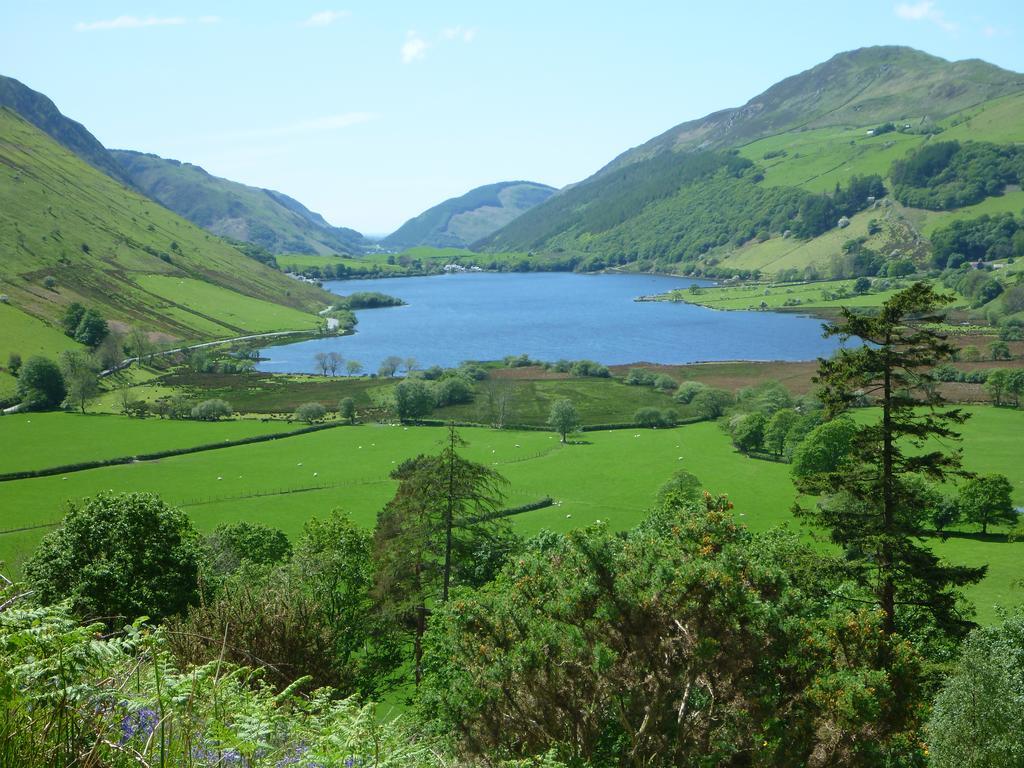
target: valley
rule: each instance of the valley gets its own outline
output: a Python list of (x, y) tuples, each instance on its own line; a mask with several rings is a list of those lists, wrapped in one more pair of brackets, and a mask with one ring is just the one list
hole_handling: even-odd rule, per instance
[[(418, 187), (449, 190), (389, 234), (370, 236), (327, 220), (322, 187), (304, 203), (276, 188), (291, 147), (336, 137), (320, 161), (353, 163), (367, 132), (399, 136), (410, 127), (365, 110), (221, 133), (212, 114), (207, 142), (222, 142), (225, 167), (249, 157), (244, 184), (176, 156), (177, 135), (153, 148), (110, 149), (39, 91), (0, 76), (0, 614), (0, 766), (393, 766), (892, 766), (1017, 765), (990, 755), (1023, 749), (1017, 721), (1024, 591), (1024, 75), (975, 58), (952, 61), (904, 46), (869, 46), (839, 53), (735, 106), (675, 125), (561, 187), (456, 174), (440, 188), (404, 168), (401, 186), (382, 169), (364, 191), (394, 183), (404, 212)], [(432, 65), (475, 39), (476, 28), (446, 27), (435, 36), (408, 30), (399, 66)], [(85, 33), (218, 27), (220, 17), (123, 18), (75, 27)], [(1008, 727), (952, 749), (987, 700), (1013, 708)], [(444, 126), (418, 125), (426, 155), (465, 115), (451, 112)], [(350, 14), (322, 10), (292, 30), (323, 32)], [(490, 178), (534, 179), (535, 173), (495, 162)], [(542, 130), (557, 133), (561, 116), (545, 113)], [(461, 137), (467, 156), (488, 136)], [(941, 27), (930, 2), (919, 12)]]

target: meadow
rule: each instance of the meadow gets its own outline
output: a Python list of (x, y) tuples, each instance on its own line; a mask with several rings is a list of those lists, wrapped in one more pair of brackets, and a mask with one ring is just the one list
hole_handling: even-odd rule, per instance
[[(104, 490), (156, 492), (188, 512), (200, 530), (209, 530), (218, 523), (241, 519), (266, 523), (295, 536), (307, 519), (340, 507), (360, 524), (370, 526), (396, 486), (387, 476), (397, 463), (418, 453), (439, 451), (444, 435), (443, 428), (372, 425), (332, 429), (282, 440), (49, 477), (0, 483), (1, 528), (44, 527), (0, 535), (0, 556), (15, 572), (51, 524), (59, 522), (65, 502)], [(739, 520), (758, 531), (783, 523), (797, 526), (789, 512), (796, 497), (787, 465), (748, 458), (736, 452), (718, 424), (701, 423), (668, 430), (609, 430), (582, 433), (573, 444), (562, 446), (553, 433), (463, 429), (466, 456), (494, 467), (510, 480), (506, 502), (509, 508), (551, 496), (556, 505), (512, 517), (513, 526), (526, 536), (543, 529), (566, 530), (599, 522), (624, 530), (639, 521), (651, 506), (658, 487), (680, 468), (695, 473), (709, 491), (729, 494)], [(947, 558), (959, 562), (989, 562), (987, 580), (969, 590), (984, 620), (992, 619), (994, 604), (1019, 604), (1024, 596), (1018, 583), (1024, 543), (1006, 543), (1003, 536), (978, 537), (970, 533), (933, 543)], [(965, 425), (963, 447), (968, 468), (1007, 474), (1015, 485), (1015, 502), (1024, 505), (1024, 471), (1019, 456), (1024, 411), (973, 408), (974, 418)]]
[(79, 462), (95, 461), (209, 444), (295, 429), (297, 425), (281, 421), (262, 421), (246, 419), (211, 422), (127, 418), (123, 416), (73, 413), (44, 412), (7, 415), (0, 422), (0, 438), (5, 446), (12, 447), (0, 456), (0, 474), (67, 465)]
[[(879, 307), (899, 289), (895, 287), (886, 290), (855, 295), (852, 290), (856, 281), (851, 279), (808, 283), (780, 284), (747, 284), (736, 286), (721, 286), (702, 288), (696, 293), (687, 290), (675, 291), (666, 295), (673, 300), (702, 305), (713, 309), (728, 310), (791, 309), (795, 310), (849, 307)], [(845, 292), (842, 298), (828, 298), (839, 291)]]

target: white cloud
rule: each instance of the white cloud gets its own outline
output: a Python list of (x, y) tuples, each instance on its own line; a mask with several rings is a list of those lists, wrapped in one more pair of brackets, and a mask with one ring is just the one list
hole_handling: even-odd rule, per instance
[(461, 26), (456, 26), (443, 29), (441, 35), (444, 40), (460, 40), (466, 43), (472, 42), (478, 32), (475, 28), (465, 28)]
[(78, 31), (87, 31), (140, 28), (155, 26), (174, 26), (187, 24), (187, 20), (182, 17), (152, 17), (120, 16), (115, 18), (90, 22), (80, 22), (74, 27)]
[(898, 17), (908, 21), (928, 21), (949, 32), (956, 31), (957, 25), (946, 18), (944, 12), (936, 7), (934, 0), (921, 0), (915, 3), (899, 3), (893, 10)]
[(428, 43), (414, 31), (408, 31), (406, 39), (401, 48), (401, 58), (403, 63), (408, 64), (424, 56), (428, 47)]
[(350, 11), (343, 11), (325, 10), (314, 13), (308, 18), (302, 22), (302, 26), (311, 27), (323, 27), (328, 26), (339, 20), (350, 16)]

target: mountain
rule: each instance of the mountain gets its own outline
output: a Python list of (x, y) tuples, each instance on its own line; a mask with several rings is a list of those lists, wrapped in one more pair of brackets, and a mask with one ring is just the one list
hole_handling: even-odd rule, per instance
[(524, 181), (509, 181), (478, 187), (459, 197), (448, 199), (411, 219), (381, 241), (381, 245), (391, 248), (407, 248), (421, 245), (439, 247), (464, 247), (491, 234), (549, 198), (557, 190), (546, 185)]
[(129, 150), (112, 150), (111, 154), (125, 177), (143, 193), (192, 222), (215, 234), (256, 244), (274, 253), (341, 254), (358, 253), (364, 245), (363, 235), (351, 229), (330, 226), (320, 214), (309, 210), (299, 202), (281, 192), (249, 186), (211, 175), (199, 166)]
[(64, 116), (49, 98), (14, 79), (0, 75), (0, 107), (8, 108), (48, 135), (64, 147), (104, 173), (124, 183), (131, 184), (119, 165), (104, 146), (81, 124)]
[[(906, 47), (874, 47), (838, 54), (826, 62), (776, 84), (741, 107), (723, 110), (679, 125), (617, 157), (587, 179), (562, 191), (475, 245), (487, 251), (529, 251), (559, 255), (561, 262), (588, 269), (635, 263), (644, 268), (683, 270), (694, 274), (725, 275), (754, 270), (773, 272), (806, 264), (793, 254), (825, 233), (820, 226), (809, 226), (809, 212), (820, 211), (832, 229), (844, 216), (855, 225), (845, 239), (867, 231), (869, 218), (887, 218), (893, 226), (870, 227), (877, 248), (901, 249), (920, 239), (915, 227), (926, 224), (929, 213), (906, 212), (898, 206), (857, 215), (867, 204), (867, 197), (839, 212), (835, 190), (858, 177), (877, 175), (884, 180), (892, 163), (935, 139), (1024, 141), (1024, 76), (978, 60), (952, 62)], [(824, 250), (815, 257), (820, 263), (831, 255)]]
[(244, 255), (234, 247), (104, 174), (8, 108), (0, 108), (0, 291), (5, 319), (0, 324), (0, 354), (29, 352), (36, 341), (52, 330), (69, 303), (76, 302), (99, 309), (114, 327), (136, 326), (166, 339), (199, 340), (281, 329), (317, 328), (316, 312), (328, 304), (331, 296), (313, 285), (295, 280)]

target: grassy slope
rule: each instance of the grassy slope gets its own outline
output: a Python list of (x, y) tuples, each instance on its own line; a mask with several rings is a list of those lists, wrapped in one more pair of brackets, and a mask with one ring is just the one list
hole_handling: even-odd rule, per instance
[(194, 223), (216, 234), (255, 243), (275, 253), (294, 251), (324, 254), (334, 252), (349, 253), (361, 249), (363, 236), (353, 230), (334, 227), (296, 201), (281, 194), (212, 176), (198, 166), (136, 152), (116, 150), (111, 153), (133, 184), (150, 197)]
[[(277, 442), (182, 456), (155, 462), (113, 467), (61, 476), (0, 484), (0, 503), (6, 528), (59, 521), (63, 502), (105, 489), (126, 490), (145, 488), (161, 494), (172, 503), (184, 506), (202, 530), (221, 522), (242, 519), (264, 522), (297, 534), (305, 520), (339, 506), (368, 527), (395, 487), (387, 476), (394, 464), (419, 452), (438, 450), (443, 429), (366, 426), (336, 429)], [(508, 505), (524, 503), (551, 494), (560, 504), (516, 517), (513, 524), (527, 535), (543, 528), (565, 530), (601, 520), (620, 530), (634, 525), (648, 510), (658, 486), (680, 467), (694, 472), (711, 491), (729, 493), (741, 520), (757, 530), (793, 520), (789, 511), (795, 496), (786, 465), (749, 459), (735, 453), (718, 424), (703, 423), (672, 430), (626, 430), (586, 433), (582, 444), (561, 447), (550, 433), (465, 429), (468, 457), (493, 465), (512, 481)], [(977, 417), (966, 425), (964, 447), (968, 466), (1006, 473), (1016, 482), (1016, 503), (1024, 503), (1024, 477), (1017, 457), (1024, 412), (978, 408)], [(989, 620), (993, 603), (1021, 603), (1021, 589), (1014, 586), (1024, 545), (953, 538), (937, 545), (946, 556), (957, 561), (991, 563), (987, 580), (969, 592)], [(18, 564), (44, 533), (41, 529), (19, 534), (0, 534), (0, 558)]]
[[(723, 310), (773, 309), (782, 308), (787, 300), (800, 300), (800, 304), (794, 306), (795, 310), (830, 307), (878, 307), (899, 289), (894, 285), (893, 289), (859, 295), (852, 295), (854, 280), (840, 280), (817, 283), (801, 283), (766, 286), (762, 285), (746, 285), (705, 288), (698, 294), (693, 294), (688, 291), (674, 291), (671, 295), (674, 300), (686, 302)], [(824, 292), (832, 293), (843, 287), (852, 293), (841, 299), (827, 299)]]
[(0, 365), (6, 365), (11, 353), (19, 353), (25, 361), (30, 355), (40, 355), (53, 356), (65, 349), (83, 348), (64, 334), (63, 331), (44, 321), (29, 315), (9, 305), (0, 304)]
[[(52, 323), (72, 300), (98, 307), (109, 319), (188, 339), (201, 339), (254, 329), (250, 327), (228, 328), (188, 305), (192, 297), (184, 294), (177, 306), (168, 311), (167, 300), (145, 290), (137, 279), (154, 274), (190, 279), (207, 284), (226, 304), (239, 300), (239, 294), (309, 313), (311, 327), (317, 321), (313, 315), (330, 297), (313, 286), (301, 284), (244, 256), (226, 243), (98, 172), (10, 111), (0, 109), (0, 251), (5, 255), (0, 270), (0, 293), (9, 294), (11, 307)], [(6, 324), (0, 326), (0, 350), (17, 339)], [(57, 290), (46, 290), (41, 283), (48, 274), (57, 278)], [(144, 249), (168, 256), (170, 263)]]

